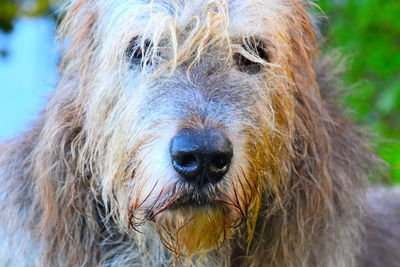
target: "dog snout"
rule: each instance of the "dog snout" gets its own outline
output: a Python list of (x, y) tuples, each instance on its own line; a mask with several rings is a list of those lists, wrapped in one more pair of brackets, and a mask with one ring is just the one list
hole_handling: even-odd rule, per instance
[(184, 130), (179, 133), (172, 139), (170, 147), (170, 152), (173, 166), (177, 173), (179, 173), (184, 180), (190, 183), (202, 186), (209, 183), (218, 183), (228, 171), (230, 166), (233, 153), (232, 144), (220, 129), (211, 129), (191, 130)]

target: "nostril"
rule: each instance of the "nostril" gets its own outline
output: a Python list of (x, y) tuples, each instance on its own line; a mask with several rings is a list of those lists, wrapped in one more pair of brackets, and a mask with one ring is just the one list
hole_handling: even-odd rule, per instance
[(195, 168), (196, 168), (198, 164), (198, 161), (196, 157), (192, 154), (184, 154), (179, 156), (175, 158), (176, 163), (185, 168), (190, 168), (188, 169)]
[(210, 164), (210, 170), (215, 173), (223, 173), (223, 174), (227, 172), (229, 167), (230, 161), (230, 155), (220, 154), (221, 155), (217, 155), (212, 158)]

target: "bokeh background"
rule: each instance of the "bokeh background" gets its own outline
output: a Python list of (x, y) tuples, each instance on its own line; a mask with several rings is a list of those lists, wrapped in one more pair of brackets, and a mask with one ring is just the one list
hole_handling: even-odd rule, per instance
[[(344, 58), (346, 67), (343, 76), (343, 86), (349, 89), (343, 100), (349, 107), (349, 112), (354, 119), (367, 126), (378, 136), (374, 140), (377, 152), (388, 164), (391, 177), (389, 183), (400, 183), (400, 0), (316, 0), (315, 3), (320, 6), (319, 13), (326, 18), (321, 20), (320, 29), (324, 38), (324, 51), (334, 50)], [(57, 73), (56, 68), (59, 56), (55, 40), (56, 18), (60, 0), (1, 0), (0, 5), (0, 139), (11, 138), (26, 128), (46, 102), (46, 98), (53, 90), (57, 82)]]

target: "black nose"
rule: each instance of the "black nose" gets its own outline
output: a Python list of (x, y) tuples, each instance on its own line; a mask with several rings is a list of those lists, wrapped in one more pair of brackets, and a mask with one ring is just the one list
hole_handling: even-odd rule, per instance
[(224, 175), (228, 172), (233, 154), (231, 142), (227, 139), (221, 131), (216, 129), (205, 129), (203, 130), (184, 130), (172, 139), (170, 149), (173, 167), (186, 181), (201, 186), (208, 183), (216, 183), (221, 180)]

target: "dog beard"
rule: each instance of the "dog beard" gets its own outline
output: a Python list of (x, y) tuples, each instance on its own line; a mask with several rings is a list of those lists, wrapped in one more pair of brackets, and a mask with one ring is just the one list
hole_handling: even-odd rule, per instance
[(240, 194), (238, 190), (232, 190), (235, 194), (233, 197), (222, 191), (198, 190), (187, 190), (181, 187), (174, 187), (163, 191), (164, 196), (158, 199), (148, 208), (141, 209), (135, 202), (131, 209), (130, 223), (134, 228), (139, 227), (147, 221), (154, 223), (161, 241), (166, 248), (173, 253), (176, 258), (182, 257), (190, 260), (195, 256), (200, 256), (204, 255), (208, 252), (222, 247), (224, 241), (231, 239), (234, 229), (246, 221), (250, 241), (253, 234), (259, 206), (259, 201), (258, 194), (250, 195), (244, 193)]
[(158, 215), (156, 218), (157, 229), (162, 242), (166, 248), (173, 252), (177, 256), (184, 256), (189, 258), (195, 255), (204, 254), (211, 250), (221, 247), (224, 241), (231, 237), (234, 220), (230, 214), (221, 207), (190, 207), (166, 211)]

